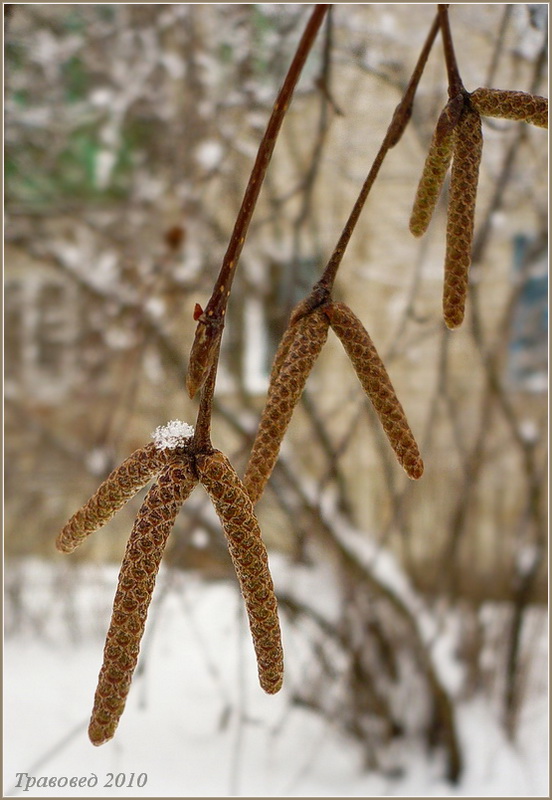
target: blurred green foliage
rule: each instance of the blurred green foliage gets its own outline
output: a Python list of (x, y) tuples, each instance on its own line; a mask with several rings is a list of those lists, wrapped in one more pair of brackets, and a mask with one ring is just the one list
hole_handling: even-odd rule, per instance
[[(4, 167), (6, 204), (30, 208), (63, 207), (76, 201), (95, 204), (124, 199), (129, 194), (136, 157), (136, 150), (141, 148), (152, 134), (148, 121), (130, 119), (125, 121), (114, 155), (114, 163), (106, 185), (99, 186), (99, 159), (105, 147), (102, 143), (102, 128), (108, 118), (109, 108), (96, 113), (89, 101), (90, 92), (98, 86), (98, 77), (78, 51), (62, 62), (57, 71), (58, 83), (45, 79), (43, 65), (36, 60), (33, 41), (27, 41), (24, 34), (8, 36), (5, 50), (7, 129)], [(61, 43), (67, 35), (82, 36), (83, 50), (90, 21), (79, 6), (69, 6), (45, 26), (49, 34), (60, 38)], [(112, 5), (98, 5), (88, 11), (103, 21), (112, 22), (116, 12)], [(59, 110), (58, 119), (48, 118), (49, 106)], [(43, 125), (40, 121), (42, 111), (47, 122)]]

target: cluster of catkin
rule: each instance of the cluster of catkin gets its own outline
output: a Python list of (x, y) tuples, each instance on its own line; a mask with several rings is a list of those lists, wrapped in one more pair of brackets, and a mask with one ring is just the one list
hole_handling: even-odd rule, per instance
[(460, 94), (450, 100), (440, 116), (432, 140), (418, 187), (410, 220), (410, 230), (416, 236), (421, 236), (427, 229), (449, 167), (452, 162), (447, 218), (446, 247), (444, 271), (443, 312), (446, 325), (452, 329), (461, 325), (464, 317), (473, 238), (476, 197), (483, 142), (480, 115), (522, 121), (544, 128), (548, 126), (548, 98), (514, 91), (480, 88), (469, 94)]
[[(388, 374), (365, 327), (347, 305), (314, 293), (297, 306), (274, 359), (267, 400), (242, 482), (224, 454), (210, 447), (196, 451), (190, 427), (176, 421), (156, 430), (153, 442), (138, 450), (113, 471), (84, 506), (73, 515), (55, 542), (61, 552), (70, 553), (93, 532), (107, 523), (141, 488), (155, 479), (138, 512), (122, 562), (89, 728), (90, 741), (99, 746), (113, 737), (126, 702), (164, 549), (180, 508), (199, 482), (205, 488), (221, 521), (245, 603), (256, 656), (260, 683), (264, 690), (273, 694), (281, 688), (283, 676), (283, 653), (276, 600), (265, 547), (254, 509), (272, 472), (283, 439), (310, 372), (332, 328), (340, 340), (364, 390), (371, 401), (395, 455), (410, 478), (418, 479), (425, 469), (418, 448)], [(478, 175), (482, 149), (481, 115), (526, 121), (547, 128), (547, 99), (518, 92), (480, 89), (451, 99), (440, 116), (420, 180), (410, 222), (411, 232), (418, 237), (426, 231), (452, 160), (448, 213), (443, 305), (446, 324), (453, 329), (463, 321), (471, 254)], [(188, 388), (193, 395), (210, 363), (209, 331), (206, 326), (199, 339), (198, 369), (188, 375)], [(201, 319), (202, 311), (198, 306), (196, 319)]]
[(244, 486), (255, 504), (262, 494), (276, 462), (282, 441), (309, 374), (327, 338), (329, 326), (340, 340), (354, 368), (362, 387), (370, 399), (399, 462), (411, 478), (416, 479), (422, 475), (424, 467), (417, 445), (384, 365), (369, 335), (356, 315), (345, 304), (329, 300), (312, 309), (303, 300), (296, 308), (274, 359), (267, 398), (244, 476)]
[(89, 728), (89, 736), (93, 744), (100, 745), (112, 738), (124, 709), (138, 655), (156, 579), (166, 542), (180, 508), (198, 483), (204, 486), (220, 518), (245, 603), (258, 664), (259, 681), (264, 690), (273, 694), (281, 688), (283, 674), (283, 653), (274, 587), (268, 566), (268, 558), (252, 503), (240, 479), (226, 457), (217, 450), (195, 454), (191, 451), (191, 439), (183, 439), (174, 446), (151, 443), (135, 452), (104, 481), (94, 495), (69, 521), (57, 538), (56, 545), (61, 552), (70, 553), (92, 532), (103, 525), (135, 494), (153, 478), (158, 478), (148, 491), (140, 508), (127, 545), (120, 572)]

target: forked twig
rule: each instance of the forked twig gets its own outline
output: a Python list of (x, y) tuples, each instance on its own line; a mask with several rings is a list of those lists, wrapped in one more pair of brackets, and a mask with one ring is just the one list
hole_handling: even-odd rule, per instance
[[(378, 393), (387, 393), (395, 414), (398, 409), (408, 431), (409, 443), (405, 449), (404, 436), (400, 445), (396, 435), (389, 435), (395, 428), (396, 417), (390, 417), (384, 428), (397, 457), (411, 478), (419, 478), (423, 471), (423, 464), (417, 447), (387, 373), (360, 321), (348, 308), (345, 315), (344, 306), (332, 302), (331, 293), (338, 270), (367, 198), (387, 153), (398, 143), (410, 119), (415, 93), (439, 28), (439, 16), (435, 17), (405, 92), (396, 108), (384, 138), (351, 212), (321, 278), (306, 298), (296, 305), (291, 315), (290, 322), (274, 358), (267, 400), (245, 472), (244, 483), (254, 503), (260, 498), (276, 462), (283, 437), (286, 431), (309, 374), (327, 337), (328, 325), (334, 327), (354, 365), (362, 385), (374, 404), (382, 421), (382, 404), (377, 408)], [(348, 341), (356, 342), (357, 354), (347, 345)], [(377, 362), (377, 368), (369, 379), (367, 372), (374, 369)], [(369, 340), (372, 348), (364, 348), (360, 342), (364, 345)], [(370, 357), (365, 364), (360, 361), (370, 353)]]

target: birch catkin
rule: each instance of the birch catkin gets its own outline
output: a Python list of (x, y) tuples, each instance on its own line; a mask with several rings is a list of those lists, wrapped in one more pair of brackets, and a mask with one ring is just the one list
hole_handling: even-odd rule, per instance
[(269, 380), (269, 386), (277, 378), (291, 346), (295, 339), (297, 331), (296, 325), (290, 324), (286, 329), (281, 339), (275, 354), (272, 365)]
[(245, 473), (244, 484), (253, 504), (258, 501), (273, 470), (280, 448), (282, 440), (290, 421), (295, 407), (302, 393), (308, 376), (327, 338), (328, 321), (320, 307), (311, 313), (301, 318), (288, 329), (283, 340), (285, 350), (282, 357), (277, 352), (276, 361), (280, 368), (273, 367), (267, 399)]
[(417, 479), (422, 476), (424, 467), (416, 442), (408, 424), (404, 411), (396, 395), (388, 374), (369, 335), (356, 315), (343, 303), (334, 302), (325, 306), (325, 312), (328, 316), (331, 327), (339, 338), (354, 367), (362, 387), (370, 399), (399, 462), (410, 478)]
[(74, 514), (57, 537), (56, 544), (57, 549), (69, 554), (77, 547), (93, 532), (104, 525), (143, 487), (161, 471), (171, 456), (170, 451), (158, 449), (153, 442), (134, 452), (118, 467), (113, 471), (81, 509)]
[(268, 558), (252, 503), (239, 477), (224, 454), (216, 450), (210, 454), (196, 456), (196, 465), (200, 480), (211, 498), (222, 524), (245, 603), (252, 637), (257, 659), (259, 679), (262, 688), (269, 693), (275, 693), (281, 688), (283, 677), (283, 654), (277, 608), (273, 584), (268, 565)]
[(481, 115), (523, 121), (544, 128), (548, 128), (548, 99), (544, 97), (516, 91), (479, 88), (470, 95), (471, 104)]
[(114, 600), (112, 617), (105, 644), (103, 664), (100, 672), (89, 729), (89, 737), (93, 744), (100, 745), (113, 737), (125, 705), (133, 674), (137, 661), (148, 610), (162, 556), (166, 542), (180, 508), (197, 483), (197, 479), (192, 471), (188, 462), (184, 458), (166, 467), (148, 493), (140, 509), (128, 542), (119, 577), (118, 586)]
[(443, 306), (444, 319), (448, 327), (452, 329), (457, 327), (463, 322), (473, 238), (477, 185), (483, 144), (481, 128), (481, 120), (479, 112), (467, 106), (464, 110), (456, 130), (450, 187), (447, 221), (446, 246), (444, 273)]
[(413, 235), (418, 237), (423, 235), (427, 229), (432, 216), (447, 172), (452, 158), (454, 135), (454, 128), (450, 120), (450, 112), (447, 105), (442, 113), (434, 133), (418, 187), (409, 224), (410, 230)]

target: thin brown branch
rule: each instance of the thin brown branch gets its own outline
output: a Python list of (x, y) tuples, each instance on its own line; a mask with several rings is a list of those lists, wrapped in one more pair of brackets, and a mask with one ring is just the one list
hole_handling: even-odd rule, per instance
[(386, 134), (336, 246), (322, 276), (317, 286), (328, 292), (332, 289), (338, 269), (370, 191), (388, 151), (398, 143), (406, 127), (411, 116), (414, 96), (439, 28), (439, 18), (436, 17), (431, 27), (407, 87), (401, 100), (396, 108)]
[(448, 80), (449, 85), (448, 92), (451, 99), (456, 96), (465, 92), (464, 86), (458, 68), (450, 27), (448, 11), (449, 4), (438, 4), (438, 11), (446, 65), (447, 66)]
[(203, 386), (201, 390), (201, 397), (193, 440), (193, 448), (195, 453), (203, 453), (212, 450), (211, 438), (210, 437), (213, 400), (221, 339), (221, 334), (217, 337), (214, 355), (214, 361)]
[(223, 262), (210, 299), (205, 310), (197, 306), (197, 317), (198, 325), (191, 353), (187, 381), (188, 392), (192, 398), (205, 380), (214, 360), (214, 354), (218, 336), (222, 331), (229, 295), (239, 259), (247, 234), (249, 226), (282, 123), (289, 106), (294, 90), (323, 19), (329, 9), (329, 4), (320, 4), (315, 6), (299, 44), (281, 89), (275, 102), (272, 113), (260, 145)]

